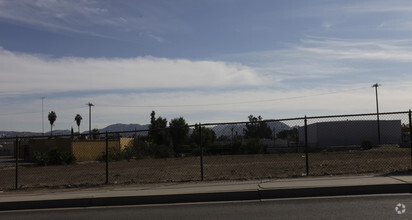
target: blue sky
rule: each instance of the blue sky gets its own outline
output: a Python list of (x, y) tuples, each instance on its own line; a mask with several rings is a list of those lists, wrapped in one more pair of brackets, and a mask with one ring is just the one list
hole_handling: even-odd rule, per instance
[(329, 114), (366, 113), (375, 112), (375, 94), (371, 85), (377, 82), (383, 85), (379, 88), (380, 110), (385, 111), (404, 111), (411, 108), (412, 80), (412, 3), (408, 1), (274, 1), (211, 0), (205, 1), (187, 0), (165, 1), (101, 0), (59, 0), (0, 0), (0, 130), (42, 131), (42, 96), (44, 100), (45, 127), (48, 131), (47, 112), (54, 110), (58, 116), (54, 129), (69, 129), (76, 126), (73, 116), (81, 114), (85, 120), (80, 129), (87, 130), (88, 108), (85, 103), (93, 102), (93, 127), (101, 128), (114, 123), (131, 123), (148, 124), (151, 110), (168, 119), (182, 116), (190, 123), (204, 122), (246, 121), (249, 114), (260, 115), (265, 119), (271, 119)]

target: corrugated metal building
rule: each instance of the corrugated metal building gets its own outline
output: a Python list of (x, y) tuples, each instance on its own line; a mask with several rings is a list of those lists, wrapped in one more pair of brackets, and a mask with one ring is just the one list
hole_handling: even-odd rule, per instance
[[(353, 121), (341, 121), (321, 122), (307, 125), (308, 135), (308, 144), (311, 146), (336, 146), (359, 145), (365, 140), (369, 140), (378, 145), (378, 129), (376, 120), (358, 120)], [(381, 144), (400, 144), (401, 140), (401, 120), (379, 120), (380, 128)], [(304, 127), (299, 127), (299, 143), (304, 145), (305, 139)]]

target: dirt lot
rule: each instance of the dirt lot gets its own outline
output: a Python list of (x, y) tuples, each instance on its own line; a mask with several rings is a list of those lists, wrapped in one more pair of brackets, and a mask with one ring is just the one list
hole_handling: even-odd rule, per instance
[[(282, 154), (248, 155), (228, 155), (204, 156), (204, 180), (209, 181), (223, 180), (225, 181), (282, 178), (306, 176), (306, 159), (304, 153), (286, 153)], [(393, 146), (383, 146), (378, 148), (362, 151), (327, 152), (309, 153), (309, 174), (313, 176), (334, 175), (385, 174), (411, 170), (411, 156), (410, 149)], [(109, 184), (140, 184), (155, 183), (201, 181), (200, 157), (183, 157), (181, 158), (128, 160), (109, 162)], [(18, 170), (18, 187), (22, 189), (57, 188), (72, 188), (98, 186), (105, 184), (106, 164), (101, 162), (87, 162), (73, 165), (40, 167), (36, 166), (20, 166)], [(15, 167), (0, 166), (1, 177), (0, 190), (9, 190), (15, 188)]]

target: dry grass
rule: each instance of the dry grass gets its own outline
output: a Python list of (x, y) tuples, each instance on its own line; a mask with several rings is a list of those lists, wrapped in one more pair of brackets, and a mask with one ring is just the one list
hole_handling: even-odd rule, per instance
[[(297, 177), (304, 176), (306, 172), (306, 159), (303, 153), (287, 153), (283, 154), (247, 155), (220, 155), (204, 157), (204, 179), (208, 181), (219, 180), (246, 180), (280, 178)], [(384, 146), (363, 151), (326, 152), (309, 154), (309, 171), (311, 176), (336, 175), (382, 174), (404, 171), (411, 169), (411, 158), (410, 149), (402, 148), (395, 146)], [(184, 157), (182, 158), (127, 160), (109, 163), (109, 184), (138, 184), (197, 181), (201, 179), (199, 157)], [(44, 167), (34, 166), (20, 166), (18, 172), (19, 188), (27, 189), (38, 188), (56, 188), (87, 187), (101, 185), (105, 183), (106, 164), (101, 162), (90, 162), (64, 166), (48, 166)], [(13, 189), (15, 185), (15, 167), (1, 167), (0, 189), (5, 190)]]

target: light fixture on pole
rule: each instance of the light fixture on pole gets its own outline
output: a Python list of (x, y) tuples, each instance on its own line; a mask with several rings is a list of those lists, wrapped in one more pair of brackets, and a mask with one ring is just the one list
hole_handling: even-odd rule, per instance
[(42, 133), (44, 136), (44, 101), (45, 97), (41, 97), (42, 101)]
[(382, 85), (379, 84), (377, 83), (371, 86), (375, 88), (376, 100), (377, 117), (377, 122), (378, 140), (378, 144), (381, 144), (380, 126), (379, 112), (378, 95), (377, 88)]
[(89, 102), (87, 105), (89, 106), (89, 137), (91, 137), (91, 107), (94, 106), (93, 104)]

